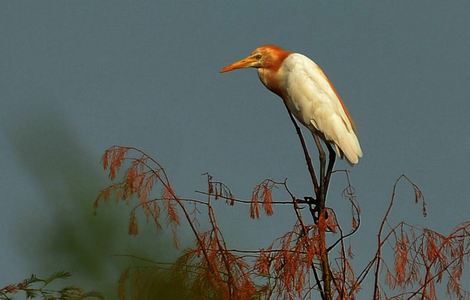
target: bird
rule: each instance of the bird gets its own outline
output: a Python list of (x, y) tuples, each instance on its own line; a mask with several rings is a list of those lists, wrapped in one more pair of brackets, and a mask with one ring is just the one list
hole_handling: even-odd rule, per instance
[(264, 45), (257, 48), (246, 57), (224, 67), (219, 71), (223, 73), (244, 68), (256, 68), (260, 79), (264, 86), (277, 95), (284, 101), (291, 114), (313, 133), (314, 137), (320, 137), (328, 146), (332, 145), (335, 149), (336, 155), (346, 159), (351, 165), (356, 165), (363, 154), (358, 138), (356, 126), (349, 112), (336, 89), (320, 66), (305, 55), (289, 51), (274, 45)]

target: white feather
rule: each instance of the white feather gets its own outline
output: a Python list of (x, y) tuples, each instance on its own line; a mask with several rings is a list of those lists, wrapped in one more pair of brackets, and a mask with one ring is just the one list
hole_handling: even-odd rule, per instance
[(282, 64), (276, 75), (278, 81), (286, 93), (284, 96), (289, 109), (297, 119), (313, 132), (316, 133), (320, 132), (326, 140), (333, 143), (342, 153), (351, 164), (356, 164), (362, 155), (362, 151), (357, 137), (352, 124), (340, 101), (341, 101), (323, 72), (319, 66), (307, 57), (300, 54), (295, 53), (289, 55)]

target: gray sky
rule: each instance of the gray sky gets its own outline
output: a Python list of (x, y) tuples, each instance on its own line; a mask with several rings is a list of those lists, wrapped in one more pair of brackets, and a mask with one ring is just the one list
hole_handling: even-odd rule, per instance
[[(30, 228), (29, 232), (46, 225), (55, 226), (47, 196), (73, 186), (79, 194), (81, 189), (91, 189), (83, 178), (88, 172), (97, 177), (90, 195), (79, 200), (91, 204), (94, 195), (106, 181), (98, 163), (103, 150), (114, 144), (134, 145), (148, 152), (164, 164), (180, 195), (194, 196), (195, 189), (204, 189), (204, 178), (199, 174), (208, 171), (231, 187), (236, 195), (247, 198), (255, 184), (267, 177), (281, 180), (287, 177), (297, 196), (309, 194), (309, 182), (296, 135), (280, 101), (261, 85), (254, 70), (244, 70), (221, 75), (218, 71), (223, 66), (246, 55), (260, 44), (272, 43), (309, 56), (323, 67), (342, 96), (358, 126), (364, 157), (350, 174), (363, 212), (363, 227), (352, 243), (372, 250), (379, 219), (383, 214), (395, 178), (404, 172), (421, 187), (428, 205), (429, 216), (423, 220), (408, 188), (400, 189), (399, 203), (395, 208), (395, 219), (403, 219), (447, 232), (456, 224), (469, 219), (468, 178), (470, 143), (469, 101), (470, 89), (470, 1), (419, 1), (102, 1), (3, 1), (0, 5), (0, 35), (3, 41), (0, 50), (0, 187), (2, 198), (0, 202), (0, 270), (0, 285), (43, 270), (24, 257), (34, 253), (35, 242), (18, 234), (18, 228)], [(263, 246), (294, 221), (292, 213), (279, 211), (270, 219), (251, 222), (246, 208), (221, 210), (219, 219), (226, 229), (229, 242), (249, 248)], [(342, 205), (340, 194), (345, 180), (335, 176), (329, 202), (334, 208)], [(67, 203), (71, 199), (64, 197), (54, 209), (71, 215)], [(360, 266), (371, 252), (357, 254), (357, 262)], [(351, 168), (341, 160), (336, 168)], [(71, 161), (88, 167), (74, 169)]]

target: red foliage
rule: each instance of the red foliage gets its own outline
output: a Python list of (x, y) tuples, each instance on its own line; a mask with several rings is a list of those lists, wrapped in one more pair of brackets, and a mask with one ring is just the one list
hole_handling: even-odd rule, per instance
[(259, 184), (257, 184), (253, 190), (251, 199), (250, 210), (250, 218), (259, 218), (260, 214), (259, 209), (259, 203), (261, 202), (264, 210), (267, 216), (271, 216), (273, 213), (272, 189), (279, 185), (283, 185), (283, 184), (275, 182), (269, 179), (265, 179)]
[[(114, 181), (125, 161), (129, 164), (122, 174), (122, 179), (101, 191), (94, 203), (95, 211), (100, 204), (114, 196), (117, 201), (129, 202), (135, 200), (137, 204), (130, 212), (129, 225), (129, 234), (138, 235), (138, 208), (142, 209), (144, 216), (160, 229), (162, 214), (166, 219), (166, 223), (173, 231), (176, 241), (176, 229), (182, 223), (181, 218), (187, 221), (196, 239), (194, 247), (186, 249), (173, 266), (173, 272), (183, 278), (185, 286), (203, 299), (268, 299), (272, 298), (289, 299), (310, 298), (318, 291), (322, 299), (327, 299), (323, 277), (325, 257), (333, 256), (333, 249), (338, 250), (338, 255), (327, 265), (332, 281), (332, 299), (355, 299), (363, 281), (375, 266), (376, 298), (391, 297), (378, 286), (382, 282), (381, 273), (385, 274), (384, 282), (390, 290), (400, 289), (399, 293), (393, 297), (399, 298), (406, 293), (406, 297), (419, 295), (423, 299), (436, 299), (436, 284), (446, 281), (448, 294), (462, 299), (469, 296), (461, 284), (465, 257), (470, 256), (470, 222), (463, 223), (447, 236), (435, 231), (410, 225), (402, 222), (385, 232), (384, 225), (389, 225), (388, 218), (394, 200), (396, 184), (402, 179), (410, 182), (415, 194), (415, 201), (423, 203), (423, 215), (426, 211), (423, 195), (418, 187), (405, 176), (401, 176), (395, 184), (390, 205), (384, 218), (378, 236), (377, 254), (358, 276), (350, 263), (353, 256), (351, 244), (345, 246), (345, 240), (358, 230), (360, 223), (360, 210), (355, 199), (354, 189), (349, 183), (342, 195), (352, 206), (350, 233), (344, 233), (333, 210), (326, 207), (319, 212), (317, 222), (304, 220), (304, 213), (310, 210), (301, 210), (299, 203), (286, 184), (267, 179), (256, 185), (249, 200), (236, 199), (226, 185), (215, 180), (207, 173), (207, 192), (200, 192), (208, 197), (205, 201), (178, 197), (165, 172), (159, 163), (140, 150), (130, 147), (115, 146), (105, 151), (102, 159), (103, 167), (109, 171), (109, 177)], [(255, 250), (237, 250), (229, 248), (218, 225), (212, 201), (222, 198), (229, 204), (240, 203), (250, 205), (250, 218), (260, 218), (260, 205), (267, 216), (273, 215), (273, 204), (292, 206), (296, 221), (292, 228), (263, 249)], [(201, 212), (200, 207), (204, 207), (209, 221), (209, 229), (203, 232), (198, 228), (197, 217)], [(286, 193), (290, 201), (273, 201), (273, 190), (276, 186)], [(381, 249), (390, 244), (394, 253), (394, 261), (388, 265)], [(124, 272), (119, 284), (121, 297), (125, 292), (123, 287), (128, 276)], [(195, 206), (191, 214), (187, 208), (188, 203)], [(330, 246), (326, 243), (336, 239)], [(313, 208), (307, 204), (304, 208)]]
[(406, 235), (402, 235), (397, 241), (395, 245), (395, 271), (396, 277), (395, 284), (399, 286), (403, 286), (406, 281), (406, 267), (408, 263), (408, 249), (409, 243), (408, 239)]
[[(95, 212), (98, 207), (100, 202), (108, 200), (112, 194), (116, 195), (116, 200), (128, 202), (134, 198), (138, 199), (139, 204), (131, 210), (129, 221), (129, 233), (135, 236), (138, 232), (138, 222), (136, 213), (136, 209), (141, 207), (148, 222), (151, 218), (158, 229), (161, 228), (160, 215), (161, 217), (161, 208), (158, 202), (163, 202), (163, 206), (166, 211), (167, 221), (173, 228), (174, 235), (176, 238), (176, 228), (180, 223), (179, 217), (177, 211), (177, 205), (181, 205), (180, 200), (173, 190), (164, 170), (160, 164), (141, 151), (132, 147), (126, 147), (114, 146), (106, 150), (102, 158), (103, 167), (109, 170), (109, 175), (110, 179), (114, 180), (126, 158), (130, 163), (123, 175), (123, 180), (119, 182), (109, 186), (102, 190), (95, 201), (94, 206)], [(161, 186), (162, 192), (159, 198), (150, 199), (150, 195), (154, 187), (156, 182)], [(138, 155), (137, 157), (132, 157), (128, 155), (129, 151)]]
[(257, 193), (253, 193), (250, 206), (250, 216), (252, 219), (256, 219), (260, 217), (259, 204), (258, 197)]

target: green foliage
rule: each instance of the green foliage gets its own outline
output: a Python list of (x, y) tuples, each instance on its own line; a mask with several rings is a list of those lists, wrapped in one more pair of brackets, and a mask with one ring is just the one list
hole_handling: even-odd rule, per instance
[(202, 299), (201, 295), (199, 295), (194, 291), (190, 290), (186, 285), (184, 279), (176, 273), (170, 270), (167, 270), (157, 266), (149, 266), (143, 267), (129, 268), (122, 272), (119, 282), (119, 296), (120, 300), (124, 300), (137, 299), (141, 300), (164, 299)]
[[(105, 184), (104, 177), (96, 170), (100, 160), (83, 145), (68, 120), (53, 111), (43, 113), (33, 110), (24, 115), (25, 122), (18, 120), (17, 124), (12, 124), (7, 136), (18, 161), (29, 175), (37, 188), (37, 202), (48, 211), (43, 214), (34, 214), (25, 222), (19, 222), (12, 227), (17, 229), (14, 234), (17, 238), (14, 247), (30, 269), (26, 275), (33, 271), (39, 274), (48, 274), (54, 271), (49, 268), (55, 266), (73, 273), (76, 284), (88, 290), (100, 290), (106, 298), (112, 300), (117, 299), (116, 284), (120, 270), (129, 265), (122, 258), (118, 259), (113, 255), (117, 253), (131, 253), (141, 256), (158, 256), (165, 260), (173, 254), (171, 246), (162, 235), (154, 239), (152, 228), (142, 229), (139, 238), (132, 238), (126, 234), (128, 213), (111, 203), (103, 204), (102, 209), (98, 211), (98, 217), (93, 215), (90, 201), (95, 199), (97, 191)], [(60, 151), (52, 151), (51, 145), (60, 145)], [(38, 234), (30, 235), (32, 227)], [(27, 200), (22, 205), (31, 205)]]
[(14, 299), (12, 295), (24, 294), (27, 299), (63, 300), (99, 299), (105, 299), (100, 293), (93, 291), (87, 292), (80, 288), (73, 286), (69, 286), (59, 289), (51, 287), (52, 283), (54, 283), (59, 279), (67, 279), (72, 275), (67, 272), (58, 272), (44, 278), (33, 275), (19, 283), (9, 285), (0, 289), (0, 300), (9, 300)]

